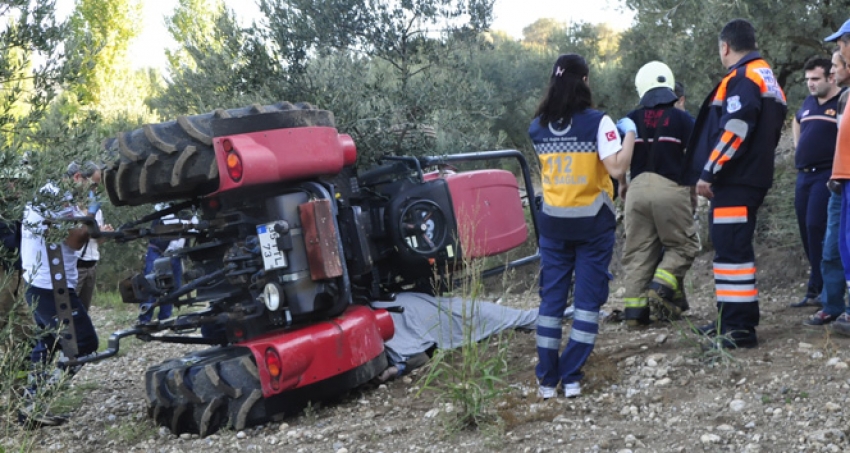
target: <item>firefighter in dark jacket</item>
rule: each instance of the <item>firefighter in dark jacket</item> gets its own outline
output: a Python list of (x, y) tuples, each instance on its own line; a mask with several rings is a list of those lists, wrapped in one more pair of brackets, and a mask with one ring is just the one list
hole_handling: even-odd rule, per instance
[(666, 64), (654, 61), (643, 66), (636, 75), (635, 84), (640, 98), (640, 107), (627, 115), (637, 126), (638, 132), (630, 168), (631, 177), (627, 190), (620, 190), (625, 202), (625, 227), (626, 235), (622, 262), (625, 273), (624, 316), (629, 326), (649, 325), (651, 310), (655, 319), (676, 319), (687, 309), (682, 289), (683, 279), (699, 250), (699, 244), (694, 223), (691, 196), (692, 187), (682, 183), (686, 146), (695, 122), (688, 113), (675, 107), (678, 97), (674, 92), (675, 84), (673, 73)]
[(752, 242), (756, 221), (756, 214), (772, 184), (775, 152), (787, 110), (785, 95), (768, 64), (756, 49), (755, 30), (751, 23), (742, 19), (735, 19), (725, 25), (720, 34), (719, 50), (721, 61), (729, 71), (704, 102), (700, 110), (689, 146), (687, 183), (696, 185), (696, 193), (711, 200), (709, 219), (711, 239), (715, 247), (714, 272), (718, 311), (718, 321), (699, 328), (704, 334), (722, 333), (714, 346), (728, 348), (745, 347), (750, 348), (758, 345), (755, 327), (760, 323), (755, 258)]

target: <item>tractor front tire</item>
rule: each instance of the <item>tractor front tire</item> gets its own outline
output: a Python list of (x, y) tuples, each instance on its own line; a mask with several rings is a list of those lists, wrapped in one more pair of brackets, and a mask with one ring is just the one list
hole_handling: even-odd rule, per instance
[(149, 416), (159, 424), (168, 427), (174, 434), (191, 433), (206, 436), (224, 428), (239, 430), (270, 420), (266, 410), (256, 364), (250, 350), (236, 345), (193, 353), (181, 358), (169, 360), (147, 369), (145, 382)]

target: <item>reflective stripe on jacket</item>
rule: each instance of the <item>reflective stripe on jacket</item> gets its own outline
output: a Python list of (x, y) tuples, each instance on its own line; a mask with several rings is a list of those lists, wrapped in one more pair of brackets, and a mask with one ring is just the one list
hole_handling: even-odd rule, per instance
[(532, 123), (529, 132), (541, 165), (543, 200), (542, 212), (553, 217), (566, 218), (583, 218), (594, 217), (604, 205), (614, 213), (613, 199), (613, 184), (599, 156), (597, 140), (600, 122), (605, 114), (596, 110), (588, 109), (573, 116), (570, 124), (559, 129), (557, 124), (550, 124), (546, 127), (542, 127), (536, 118)]
[(758, 52), (751, 52), (730, 68), (729, 72), (706, 99), (701, 107), (689, 145), (686, 184), (691, 185), (701, 179), (707, 182), (720, 185), (743, 185), (769, 189), (773, 179), (775, 149), (778, 143), (787, 110), (785, 95), (767, 62), (763, 60)]

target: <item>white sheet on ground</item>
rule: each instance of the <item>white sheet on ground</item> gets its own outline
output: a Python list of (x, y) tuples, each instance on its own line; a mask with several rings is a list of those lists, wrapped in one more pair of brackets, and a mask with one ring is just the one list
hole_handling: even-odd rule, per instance
[(464, 340), (464, 322), (472, 326), (471, 339), (475, 342), (507, 329), (535, 329), (538, 310), (523, 310), (507, 307), (490, 302), (465, 300), (461, 298), (439, 298), (422, 293), (400, 293), (393, 302), (373, 302), (374, 308), (401, 307), (405, 308), (402, 313), (391, 312), (395, 327), (395, 336), (384, 344), (390, 359), (394, 363), (406, 362), (410, 357), (426, 351), (435, 345), (439, 348), (446, 349), (460, 347)]

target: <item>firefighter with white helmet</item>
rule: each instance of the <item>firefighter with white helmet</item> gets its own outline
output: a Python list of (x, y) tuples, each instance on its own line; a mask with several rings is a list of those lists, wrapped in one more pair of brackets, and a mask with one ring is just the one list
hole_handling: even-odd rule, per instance
[(645, 64), (637, 73), (635, 81), (641, 105), (627, 115), (637, 126), (634, 152), (630, 167), (630, 183), (621, 188), (621, 195), (625, 200), (625, 225), (626, 237), (623, 260), (625, 274), (625, 318), (629, 326), (647, 325), (654, 319), (667, 319), (679, 317), (688, 308), (682, 290), (682, 281), (700, 248), (693, 220), (692, 187), (684, 184), (683, 179), (686, 146), (695, 122), (690, 115), (674, 106), (678, 99), (674, 92), (675, 84), (674, 75), (667, 65), (657, 60)]

